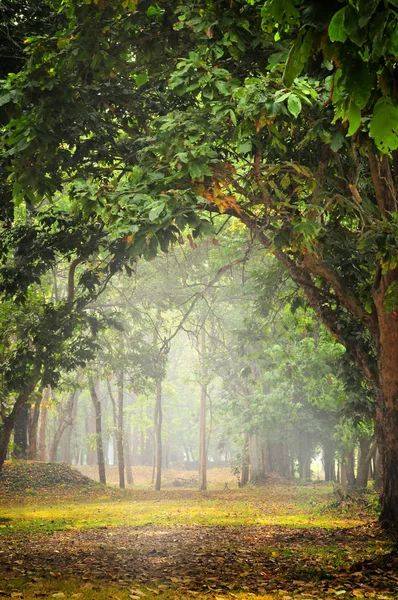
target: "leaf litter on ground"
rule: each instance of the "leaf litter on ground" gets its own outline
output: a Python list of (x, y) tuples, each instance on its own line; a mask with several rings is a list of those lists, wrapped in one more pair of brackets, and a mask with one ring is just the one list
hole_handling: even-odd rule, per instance
[[(330, 501), (330, 487), (314, 486), (303, 488), (274, 484), (258, 488), (213, 491), (202, 494), (188, 489), (166, 490), (159, 495), (147, 489), (112, 498), (94, 497), (74, 505), (73, 510), (86, 509), (91, 513), (90, 529), (68, 525), (69, 498), (62, 500), (55, 491), (53, 505), (46, 508), (48, 514), (40, 513), (44, 528), (34, 528), (35, 521), (26, 521), (24, 528), (18, 529), (15, 522), (18, 510), (10, 508), (11, 498), (3, 500), (3, 534), (0, 538), (0, 580), (8, 584), (0, 595), (23, 598), (15, 582), (21, 581), (33, 591), (41, 580), (61, 586), (48, 595), (55, 598), (72, 597), (62, 589), (62, 580), (76, 580), (82, 582), (78, 594), (99, 588), (120, 589), (131, 600), (147, 597), (194, 598), (273, 597), (285, 600), (292, 598), (328, 598), (392, 600), (398, 598), (398, 557), (393, 545), (375, 523), (373, 514), (366, 515), (361, 504), (359, 518), (354, 519), (355, 506), (345, 507), (343, 516), (336, 508), (325, 513), (326, 502)], [(129, 524), (127, 509), (131, 514), (145, 506), (145, 521), (122, 526), (123, 514)], [(120, 511), (118, 522), (104, 524), (101, 510), (105, 501), (108, 510)], [(37, 501), (28, 497), (20, 511), (40, 511)], [(58, 521), (58, 530), (50, 528), (52, 518), (57, 510), (62, 512), (64, 522)], [(202, 510), (204, 519), (195, 525), (189, 517), (190, 511), (197, 517)], [(157, 515), (164, 513), (173, 518), (157, 519)], [(248, 512), (243, 520), (238, 517), (241, 510)], [(96, 593), (86, 600), (99, 600)], [(265, 524), (258, 524), (262, 514)], [(31, 600), (23, 590), (24, 600)], [(323, 514), (323, 521), (318, 518), (320, 510)]]

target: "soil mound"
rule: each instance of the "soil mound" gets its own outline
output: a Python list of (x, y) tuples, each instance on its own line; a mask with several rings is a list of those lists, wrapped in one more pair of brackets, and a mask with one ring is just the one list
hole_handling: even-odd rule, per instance
[(6, 495), (21, 494), (32, 495), (37, 491), (42, 490), (67, 489), (76, 491), (80, 489), (98, 488), (102, 486), (77, 470), (64, 463), (45, 463), (29, 461), (10, 461), (5, 463), (2, 471), (0, 474), (0, 495)]

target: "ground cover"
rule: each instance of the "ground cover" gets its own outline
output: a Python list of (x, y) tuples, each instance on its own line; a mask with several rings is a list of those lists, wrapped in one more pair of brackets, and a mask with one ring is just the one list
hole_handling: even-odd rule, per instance
[(398, 599), (398, 559), (392, 543), (375, 523), (375, 513), (369, 509), (369, 500), (353, 500), (340, 507), (334, 506), (331, 486), (323, 484), (304, 486), (269, 483), (264, 486), (215, 490), (204, 493), (191, 489), (166, 489), (159, 493), (146, 489), (129, 490), (125, 492), (96, 486), (96, 494), (85, 495), (83, 484), (63, 496), (62, 482), (45, 488), (43, 495), (23, 495), (21, 486), (13, 494), (0, 495), (0, 595), (28, 600), (41, 597), (89, 600), (152, 598), (164, 600), (183, 598), (223, 598), (255, 598), (288, 600), (292, 598)]

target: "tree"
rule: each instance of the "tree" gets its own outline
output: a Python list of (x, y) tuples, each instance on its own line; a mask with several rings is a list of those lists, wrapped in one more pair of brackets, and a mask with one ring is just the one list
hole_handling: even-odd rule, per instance
[[(110, 243), (96, 221), (70, 214), (61, 207), (31, 213), (22, 206), (14, 212), (13, 220), (0, 230), (1, 249), (0, 290), (2, 301), (2, 314), (0, 338), (3, 367), (2, 398), (0, 405), (0, 470), (5, 459), (11, 434), (18, 415), (29, 400), (38, 385), (54, 385), (64, 371), (73, 370), (92, 358), (96, 347), (95, 336), (106, 323), (105, 317), (86, 308), (105, 287), (111, 273), (119, 268), (120, 260), (120, 242)], [(55, 265), (63, 260), (64, 277), (56, 294), (52, 292), (48, 282), (48, 276)], [(111, 251), (111, 256), (100, 256), (105, 247)]]
[(109, 227), (127, 236), (130, 255), (154, 256), (159, 246), (164, 251), (189, 222), (196, 236), (209, 229), (210, 215), (228, 214), (243, 222), (284, 265), (305, 294), (308, 303), (339, 342), (345, 346), (378, 392), (377, 437), (383, 465), (382, 522), (398, 524), (398, 339), (396, 239), (397, 235), (397, 119), (395, 72), (397, 10), (394, 2), (329, 3), (325, 8), (309, 1), (257, 2), (252, 0), (236, 4), (204, 2), (175, 5), (171, 3), (63, 3), (63, 20), (51, 36), (29, 39), (29, 58), (18, 77), (10, 76), (4, 87), (5, 141), (15, 199), (28, 190), (33, 201), (52, 196), (65, 180), (75, 177), (74, 198), (88, 212), (99, 212)]

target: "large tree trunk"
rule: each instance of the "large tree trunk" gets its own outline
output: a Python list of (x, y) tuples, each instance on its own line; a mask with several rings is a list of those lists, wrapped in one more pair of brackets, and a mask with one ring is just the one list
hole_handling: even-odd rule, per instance
[(207, 490), (207, 462), (208, 458), (207, 453), (207, 433), (206, 429), (207, 405), (207, 375), (206, 352), (206, 333), (203, 326), (200, 333), (200, 351), (201, 371), (200, 394), (200, 415), (199, 438), (199, 490)]
[(376, 422), (377, 445), (380, 452), (382, 472), (382, 486), (381, 503), (382, 509), (380, 519), (385, 525), (392, 524), (398, 529), (398, 310), (394, 310), (389, 313), (385, 312), (384, 301), (389, 284), (398, 279), (398, 270), (395, 274), (391, 272), (382, 278), (375, 301), (378, 312), (380, 332), (380, 348), (378, 364), (380, 377), (380, 389), (378, 395), (378, 404)]
[(372, 438), (363, 436), (359, 441), (359, 454), (357, 475), (356, 482), (356, 486), (359, 488), (367, 488), (370, 470), (370, 463), (375, 450), (375, 444), (372, 443)]
[(312, 441), (310, 435), (306, 432), (298, 431), (298, 455), (297, 455), (299, 467), (299, 476), (301, 480), (311, 480), (311, 470), (312, 454), (313, 446)]
[(96, 438), (97, 460), (98, 464), (99, 476), (100, 483), (106, 484), (106, 475), (104, 454), (103, 447), (102, 424), (102, 410), (101, 403), (99, 399), (93, 377), (89, 375), (89, 388), (91, 397), (95, 412)]
[(14, 446), (12, 454), (14, 458), (27, 460), (28, 442), (28, 433), (29, 415), (30, 407), (27, 401), (23, 406), (19, 412), (15, 422), (14, 429)]
[(9, 415), (3, 418), (3, 422), (0, 426), (0, 473), (7, 456), (8, 446), (15, 423), (15, 422), (20, 411), (28, 401), (35, 388), (39, 378), (39, 374), (34, 374), (31, 379), (26, 385), (25, 388), (17, 398), (15, 402), (12, 410)]
[(263, 459), (263, 442), (259, 434), (252, 434), (249, 439), (250, 470), (250, 479), (251, 483), (257, 483), (263, 481), (265, 478), (265, 473)]
[(155, 433), (155, 446), (156, 450), (155, 459), (155, 490), (158, 491), (161, 489), (162, 463), (162, 381), (160, 377), (157, 377), (156, 382), (156, 392), (155, 415), (154, 421)]

